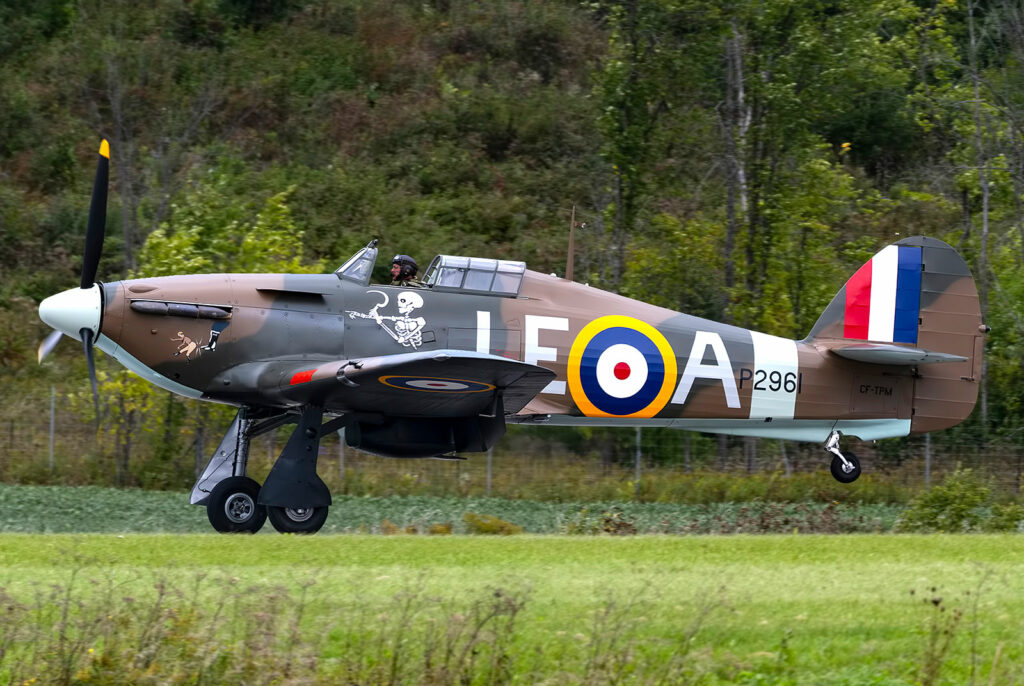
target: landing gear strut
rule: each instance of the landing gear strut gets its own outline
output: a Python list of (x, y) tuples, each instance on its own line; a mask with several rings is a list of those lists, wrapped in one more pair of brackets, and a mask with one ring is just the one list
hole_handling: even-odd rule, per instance
[[(242, 407), (192, 491), (191, 504), (206, 506), (208, 518), (216, 531), (224, 533), (254, 533), (262, 527), (268, 517), (276, 530), (282, 533), (311, 534), (317, 532), (325, 523), (331, 501), (329, 490), (316, 473), (316, 466), (320, 437), (349, 424), (349, 417), (339, 417), (322, 425), (323, 410), (314, 406), (305, 406), (299, 414), (280, 414), (272, 416)], [(296, 427), (262, 487), (246, 475), (250, 439), (290, 422), (298, 422)]]
[(841, 435), (841, 431), (833, 430), (825, 443), (825, 449), (833, 455), (830, 465), (830, 472), (835, 479), (842, 483), (850, 483), (856, 480), (861, 474), (861, 467), (858, 459), (855, 454), (849, 451), (841, 452), (838, 446)]
[(324, 432), (322, 407), (308, 406), (303, 409), (295, 429), (267, 477), (260, 494), (259, 504), (266, 505), (272, 526), (281, 533), (311, 534), (319, 530), (326, 520), (328, 509), (332, 501), (328, 488), (316, 473), (316, 466), (320, 439)]

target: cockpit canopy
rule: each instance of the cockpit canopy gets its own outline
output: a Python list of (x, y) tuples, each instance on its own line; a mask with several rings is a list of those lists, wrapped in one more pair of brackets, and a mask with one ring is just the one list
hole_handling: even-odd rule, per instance
[(476, 293), (492, 293), (497, 295), (512, 296), (517, 295), (521, 286), (526, 267), (524, 262), (505, 260), (444, 255), (439, 255), (433, 259), (424, 276), (424, 280), (429, 286), (438, 290), (471, 292)]
[(376, 246), (379, 239), (374, 239), (366, 246), (359, 250), (334, 272), (340, 279), (352, 281), (361, 285), (368, 285), (371, 277), (378, 253)]
[[(504, 260), (446, 255), (438, 255), (431, 262), (422, 278), (427, 287), (442, 291), (509, 296), (516, 297), (521, 287), (526, 268), (525, 262)], [(335, 273), (341, 279), (351, 281), (365, 286), (369, 283), (377, 256), (376, 238), (345, 262)]]

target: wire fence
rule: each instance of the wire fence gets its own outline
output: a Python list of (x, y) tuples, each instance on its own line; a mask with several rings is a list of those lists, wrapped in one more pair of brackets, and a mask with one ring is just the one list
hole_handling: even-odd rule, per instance
[[(986, 477), (996, 492), (1008, 498), (1020, 494), (1024, 469), (1024, 435), (981, 439), (976, 428), (958, 428), (944, 433), (873, 442), (844, 441), (844, 448), (858, 455), (864, 474), (855, 485), (837, 485), (827, 471), (831, 456), (821, 445), (778, 440), (712, 436), (666, 429), (564, 429), (513, 426), (492, 451), (457, 456), (466, 459), (385, 459), (348, 447), (338, 434), (327, 435), (320, 443), (319, 472), (334, 492), (362, 495), (415, 493), (555, 499), (676, 499), (681, 500), (763, 498), (774, 493), (805, 493), (810, 498), (848, 498), (905, 500), (958, 468), (969, 468)], [(173, 434), (160, 435), (140, 417), (117, 430), (106, 427), (101, 431), (75, 411), (68, 400), (55, 394), (49, 402), (6, 403), (0, 416), (0, 480), (9, 483), (96, 484), (176, 490), (189, 488), (216, 448), (230, 420), (230, 407), (208, 416), (187, 417)], [(249, 473), (260, 481), (266, 475), (293, 429), (288, 425), (251, 441)], [(687, 487), (710, 491), (688, 496)], [(716, 474), (720, 478), (714, 487), (707, 486)], [(786, 492), (785, 483), (801, 485)]]

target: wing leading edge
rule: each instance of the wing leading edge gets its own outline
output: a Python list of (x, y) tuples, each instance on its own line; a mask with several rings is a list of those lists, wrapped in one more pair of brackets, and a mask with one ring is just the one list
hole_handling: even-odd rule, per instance
[(279, 397), (288, 404), (317, 404), (332, 411), (377, 413), (393, 416), (424, 417), (459, 417), (494, 414), (501, 407), (505, 415), (518, 412), (545, 387), (555, 374), (546, 368), (493, 355), (462, 350), (440, 350), (322, 362), (283, 360), (258, 363), (262, 368), (257, 375), (260, 392)]

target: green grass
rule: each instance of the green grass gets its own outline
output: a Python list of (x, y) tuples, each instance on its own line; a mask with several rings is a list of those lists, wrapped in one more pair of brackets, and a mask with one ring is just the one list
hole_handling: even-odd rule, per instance
[[(73, 614), (146, 617), (160, 586), (170, 588), (163, 608), (174, 607), (169, 617), (197, 616), (194, 633), (213, 632), (218, 646), (257, 645), (260, 625), (249, 619), (218, 625), (210, 608), (227, 598), (236, 618), (263, 615), (262, 623), (279, 628), (260, 663), (268, 674), (282, 676), (281, 655), (317, 654), (321, 659), (298, 682), (329, 682), (343, 675), (360, 683), (425, 682), (425, 648), (464, 629), (477, 616), (494, 615), (473, 651), (481, 662), (464, 666), (473, 684), (504, 680), (562, 683), (658, 682), (670, 677), (682, 683), (872, 684), (889, 683), (969, 683), (1011, 683), (1024, 678), (1024, 539), (1014, 535), (734, 536), (717, 537), (421, 536), (371, 536), (63, 535), (4, 534), (0, 536), (0, 586), (23, 606), (61, 605), (61, 598), (72, 598)], [(97, 630), (83, 635), (75, 670), (86, 684), (93, 661), (117, 644), (113, 636), (96, 645)], [(186, 673), (185, 641), (168, 628), (160, 650), (177, 645), (178, 675)], [(498, 672), (483, 669), (488, 656), (498, 656)], [(943, 630), (952, 638), (948, 652), (942, 652)], [(294, 626), (304, 627), (297, 640), (288, 636)], [(47, 617), (37, 609), (26, 617)]]

